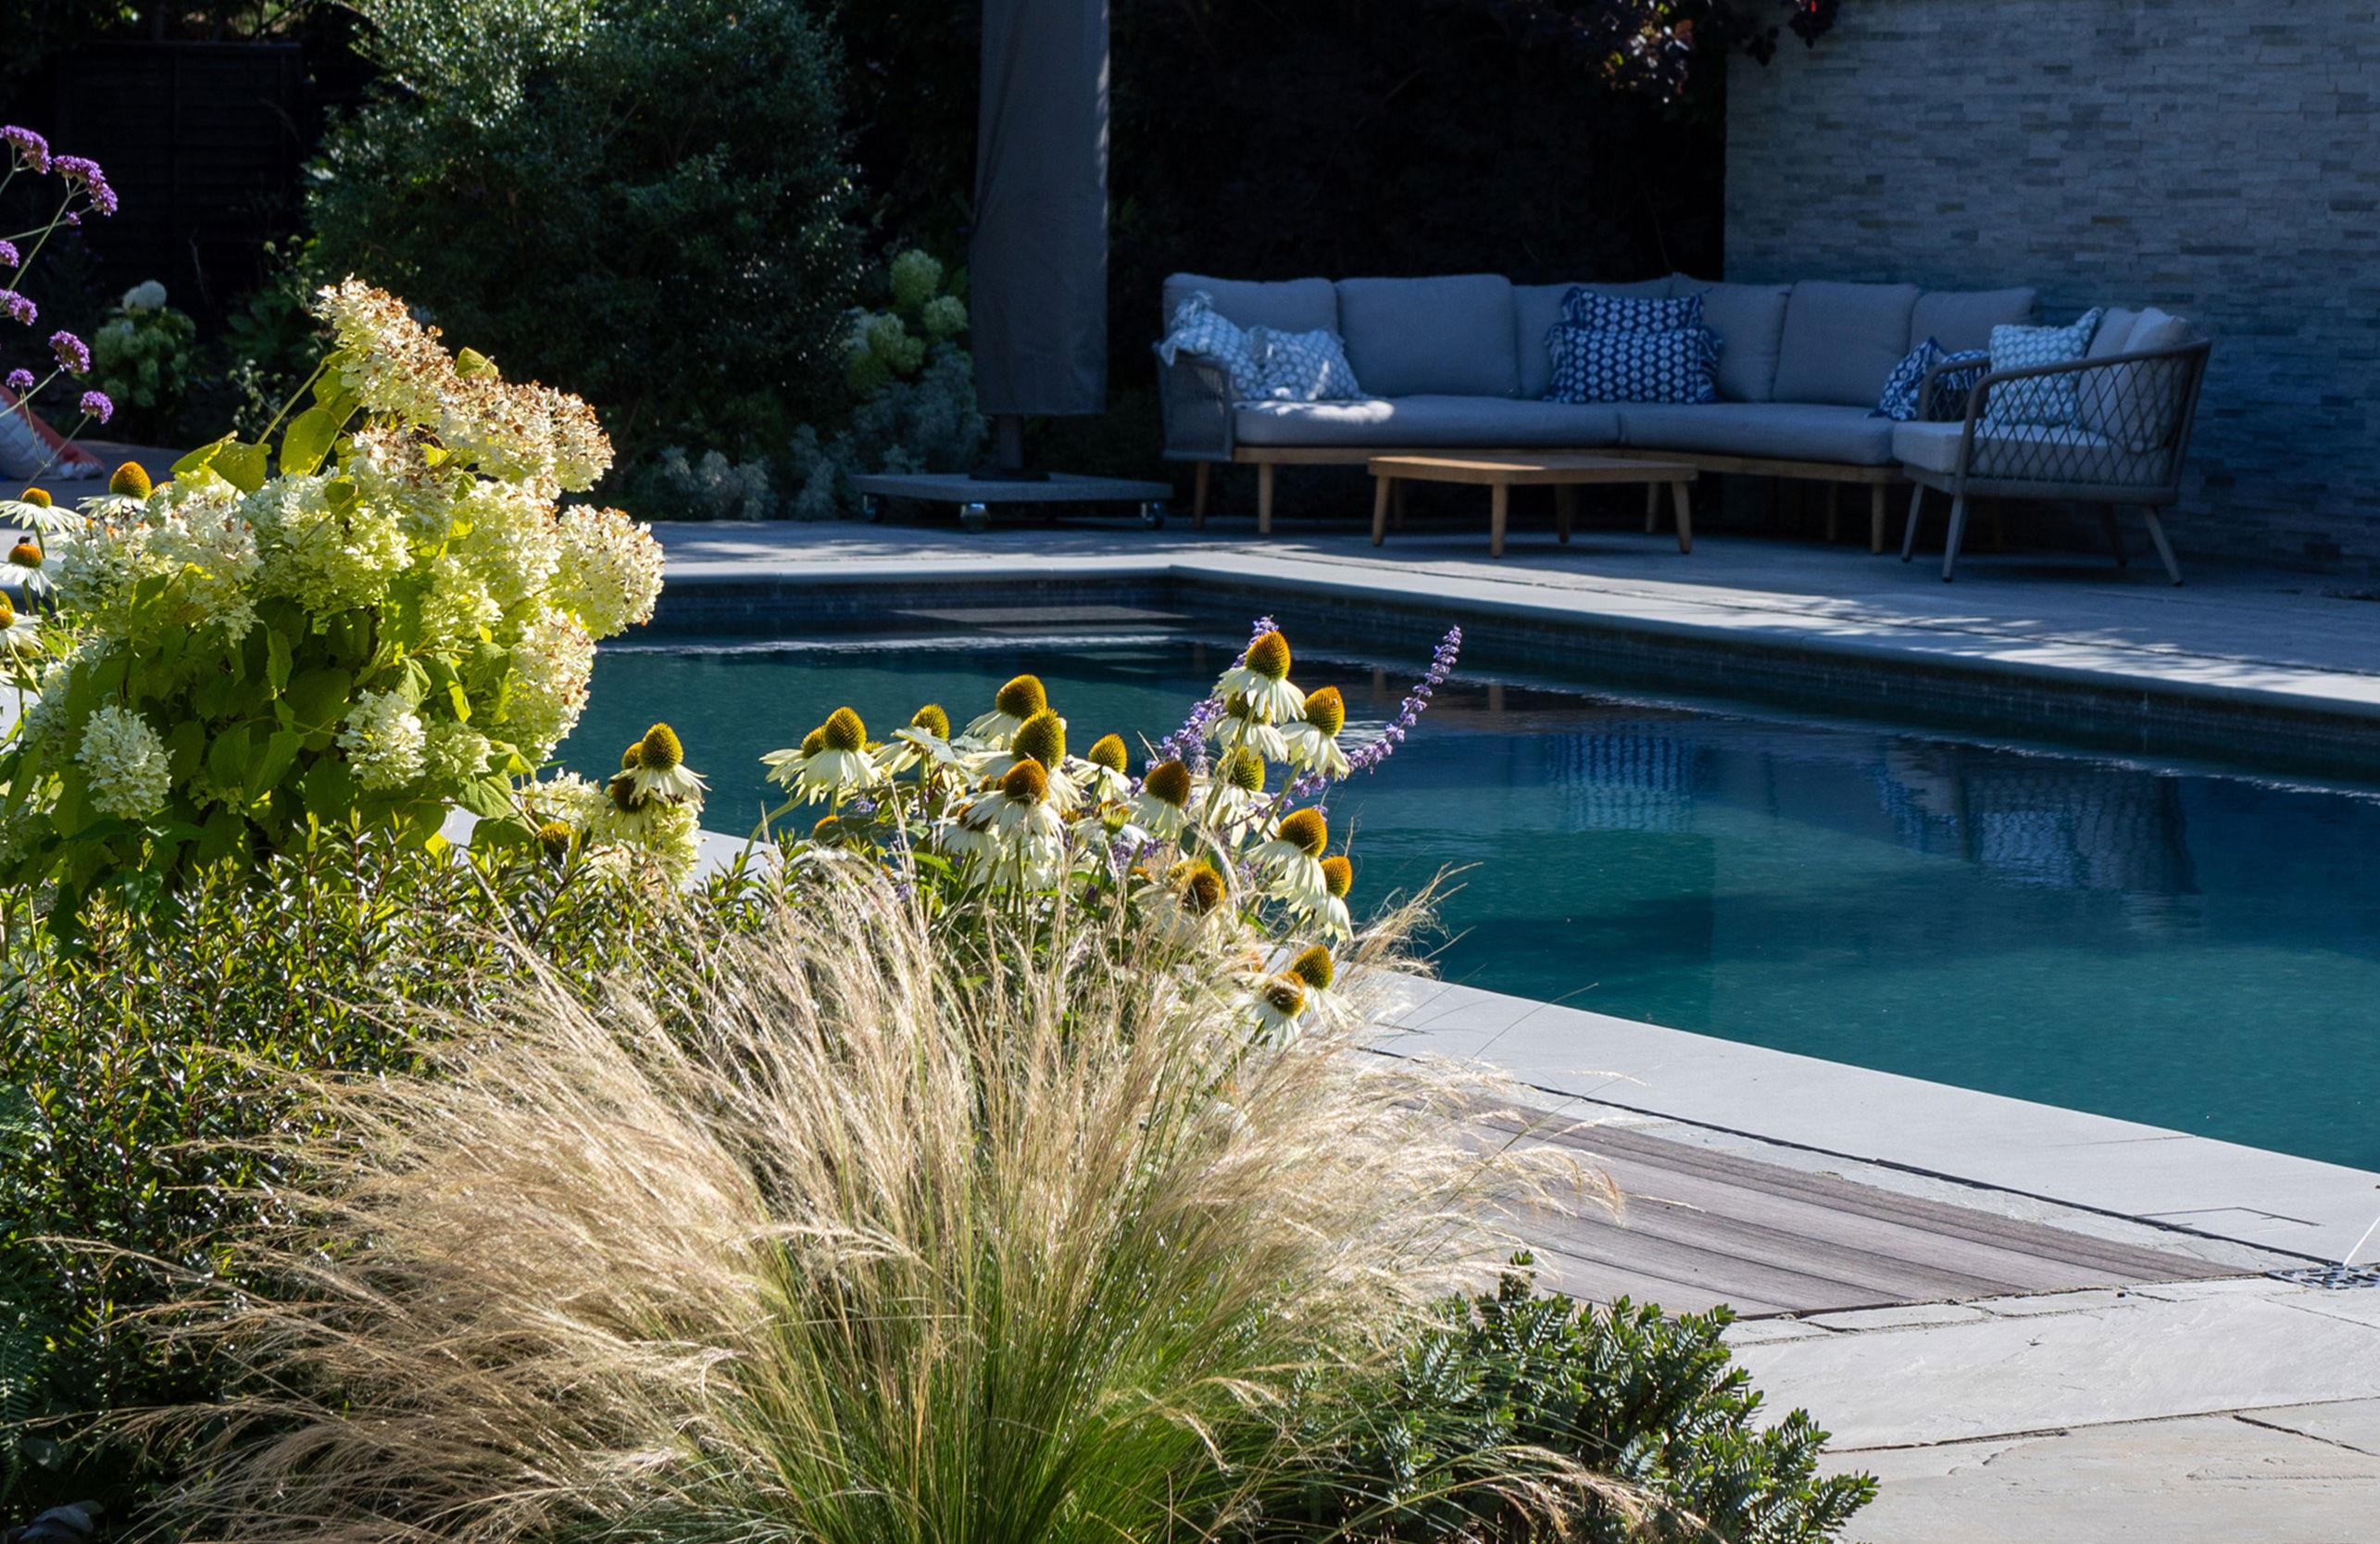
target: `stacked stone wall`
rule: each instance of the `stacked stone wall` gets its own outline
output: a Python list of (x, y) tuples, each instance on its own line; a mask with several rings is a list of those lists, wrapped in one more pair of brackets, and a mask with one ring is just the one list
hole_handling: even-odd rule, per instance
[(1852, 0), (1834, 32), (1810, 50), (1790, 43), (1765, 69), (1738, 60), (1728, 82), (1726, 264), (1730, 279), (1764, 282), (1810, 277), (1918, 282), (1932, 287), (2039, 286), (2048, 320), (2063, 322), (2095, 304), (2155, 305), (2195, 319), (2216, 341), (2181, 508), (2169, 524), (2185, 553), (2256, 559), (2371, 579), (2380, 569), (2380, 6), (2326, 0)]

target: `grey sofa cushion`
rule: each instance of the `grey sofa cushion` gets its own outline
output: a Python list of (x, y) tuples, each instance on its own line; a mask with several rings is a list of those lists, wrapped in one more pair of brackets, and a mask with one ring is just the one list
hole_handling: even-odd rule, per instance
[(1625, 444), (1633, 448), (1661, 449), (1864, 465), (1892, 465), (1894, 421), (1873, 417), (1867, 408), (1786, 402), (1764, 403), (1722, 403), (1705, 406), (1622, 406), (1621, 409)]
[(1337, 284), (1340, 326), (1350, 365), (1366, 393), (1393, 397), (1426, 394), (1471, 395), (1512, 397), (1520, 392), (1511, 285), (1503, 276), (1480, 274), (1409, 279), (1348, 279)]
[(2104, 358), (2127, 351), (2128, 339), (2140, 315), (2138, 311), (2123, 308), (2110, 308), (2104, 311), (2098, 327), (2086, 354), (2086, 358)]
[(1806, 280), (1794, 285), (1787, 306), (1772, 395), (1774, 401), (1873, 408), (1890, 373), (1910, 349), (1911, 313), (1921, 292), (1913, 285), (1860, 284)]
[(1400, 398), (1342, 402), (1240, 404), (1234, 410), (1235, 438), (1245, 446), (1342, 446), (1380, 449), (1467, 447), (1597, 448), (1620, 444), (1620, 415), (1610, 405), (1572, 405), (1473, 395), (1422, 395)]
[(1341, 332), (1335, 286), (1328, 280), (1314, 278), (1278, 282), (1250, 282), (1211, 278), (1178, 272), (1165, 279), (1162, 290), (1163, 317), (1168, 325), (1181, 302), (1193, 293), (1203, 289), (1209, 295), (1215, 311), (1244, 329), (1259, 325), (1292, 333), (1322, 329)]
[[(2084, 429), (2122, 441), (2129, 451), (2145, 452), (2161, 446), (2177, 425), (2187, 372), (2179, 366), (2143, 361), (2086, 374), (2078, 383), (2078, 422)], [(2102, 344), (2114, 329), (2114, 314), (2103, 320), (2086, 358), (2169, 350), (2197, 341), (2197, 331), (2185, 320), (2151, 307), (2132, 318), (2120, 342)]]
[(1730, 400), (1753, 402), (1771, 401), (1791, 286), (1708, 282), (1673, 275), (1673, 295), (1701, 295), (1704, 304), (1704, 324), (1720, 337), (1720, 356), (1716, 380), (1721, 395)]
[(1912, 348), (1929, 335), (1936, 339), (1947, 352), (1955, 353), (1987, 349), (1991, 327), (1998, 325), (2032, 325), (2039, 320), (2039, 292), (2029, 287), (1985, 291), (1928, 291), (1920, 295), (1912, 310), (1908, 338)]
[[(2012, 425), (1987, 427), (1978, 423), (1969, 471), (1971, 477), (2105, 484), (2112, 489), (2159, 487), (2167, 480), (2168, 456), (2164, 451), (2136, 452), (2090, 431), (2072, 426)], [(1893, 447), (1896, 458), (1910, 467), (1947, 476), (1955, 472), (1965, 424), (1950, 422), (1915, 422), (1894, 425)]]

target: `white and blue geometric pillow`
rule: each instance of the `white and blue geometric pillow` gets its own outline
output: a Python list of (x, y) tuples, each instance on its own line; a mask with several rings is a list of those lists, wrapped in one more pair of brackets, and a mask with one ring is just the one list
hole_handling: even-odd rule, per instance
[(1708, 329), (1613, 330), (1556, 324), (1547, 338), (1553, 364), (1552, 383), (1545, 400), (1567, 403), (1604, 402), (1694, 405), (1716, 402), (1715, 370), (1719, 353), (1716, 338)]
[(1990, 366), (1991, 357), (1987, 351), (1968, 351), (1956, 354), (1946, 353), (1935, 338), (1929, 337), (1897, 366), (1884, 387), (1878, 406), (1870, 416), (1908, 421), (1920, 417), (1918, 398), (1926, 372), (1938, 364), (1962, 368), (1948, 369), (1936, 378), (1934, 400), (1923, 416), (1930, 421), (1963, 418), (1966, 395)]
[(1703, 295), (1672, 298), (1605, 295), (1584, 286), (1573, 286), (1563, 298), (1563, 323), (1598, 331), (1651, 332), (1689, 330), (1702, 325)]
[(1231, 378), (1234, 398), (1246, 399), (1259, 395), (1260, 372), (1259, 360), (1247, 333), (1214, 310), (1210, 295), (1203, 290), (1191, 293), (1177, 308), (1165, 338), (1156, 346), (1162, 362), (1171, 366), (1179, 353), (1189, 353), (1209, 358), (1223, 366)]
[(1283, 333), (1259, 325), (1248, 330), (1247, 340), (1256, 363), (1256, 389), (1246, 395), (1256, 399), (1306, 401), (1354, 399), (1365, 396), (1346, 357), (1343, 341), (1334, 331), (1320, 329), (1303, 333)]
[[(2096, 308), (2066, 328), (1995, 325), (1990, 333), (1990, 368), (1998, 371), (2078, 361), (2084, 358), (2104, 311)], [(2001, 383), (1994, 387), (1985, 407), (1985, 421), (1992, 423), (2066, 427), (2075, 423), (2078, 408), (2078, 379), (2071, 372)]]

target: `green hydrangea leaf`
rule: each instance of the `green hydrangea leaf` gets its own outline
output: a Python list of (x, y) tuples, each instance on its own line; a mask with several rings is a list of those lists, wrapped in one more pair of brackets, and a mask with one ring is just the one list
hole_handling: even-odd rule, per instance
[(316, 406), (298, 414), (284, 433), (281, 454), (281, 470), (284, 475), (304, 475), (313, 473), (326, 458), (335, 440), (340, 423), (322, 408)]

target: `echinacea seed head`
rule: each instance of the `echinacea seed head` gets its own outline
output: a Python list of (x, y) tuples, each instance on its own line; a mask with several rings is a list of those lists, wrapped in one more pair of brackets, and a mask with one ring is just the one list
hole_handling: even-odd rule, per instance
[(1306, 699), (1305, 719), (1327, 735), (1335, 738), (1344, 727), (1347, 714), (1343, 695), (1337, 687), (1324, 686), (1309, 695)]
[(144, 500), (153, 491), (153, 483), (146, 471), (137, 463), (128, 461), (120, 464), (111, 476), (108, 485), (109, 494)]
[(1030, 674), (1021, 674), (1011, 679), (996, 693), (995, 707), (997, 711), (1021, 721), (1046, 709), (1048, 706), (1045, 686), (1037, 677)]
[(1287, 678), (1291, 666), (1291, 652), (1284, 635), (1278, 632), (1270, 632), (1261, 635), (1251, 644), (1246, 653), (1246, 668), (1269, 680), (1277, 682)]
[(1000, 780), (999, 790), (1010, 799), (1019, 803), (1038, 804), (1046, 800), (1048, 795), (1048, 780), (1046, 769), (1037, 761), (1027, 759), (1019, 760)]
[(1322, 860), (1321, 865), (1327, 892), (1335, 898), (1345, 899), (1352, 888), (1352, 867), (1350, 860), (1344, 856), (1334, 856)]
[(1209, 864), (1199, 862), (1187, 867), (1176, 882), (1176, 895), (1184, 910), (1197, 916), (1204, 916), (1213, 911), (1225, 899), (1226, 888), (1221, 875)]
[(799, 752), (805, 758), (817, 755), (826, 748), (826, 731), (822, 724), (808, 733), (800, 744)]
[(1290, 964), (1288, 973), (1316, 991), (1329, 990), (1334, 977), (1334, 963), (1328, 948), (1316, 944), (1300, 952)]
[(909, 721), (910, 726), (921, 730), (938, 739), (948, 739), (951, 730), (950, 720), (946, 710), (938, 704), (927, 704), (917, 710)]
[(858, 752), (865, 747), (866, 731), (863, 720), (854, 709), (846, 705), (834, 710), (820, 727), (824, 748), (844, 752)]
[(1014, 755), (1038, 761), (1046, 768), (1060, 765), (1066, 753), (1065, 721), (1046, 708), (1027, 717), (1012, 736), (1009, 748)]
[(620, 759), (620, 771), (634, 771), (641, 763), (642, 741), (633, 742), (624, 748)]
[(633, 773), (624, 771), (610, 780), (608, 785), (608, 791), (614, 808), (623, 813), (632, 813), (642, 807), (647, 800), (637, 787)]
[(1237, 747), (1229, 751), (1218, 763), (1218, 772), (1224, 782), (1244, 793), (1260, 794), (1265, 788), (1265, 768), (1262, 757), (1248, 747)]
[(643, 770), (654, 772), (665, 772), (682, 766), (683, 759), (683, 747), (673, 730), (667, 723), (654, 723), (638, 746), (638, 762)]
[(43, 508), (53, 508), (53, 496), (46, 491), (38, 487), (26, 487), (20, 496), (20, 501)]
[(1263, 998), (1272, 1009), (1285, 1017), (1294, 1017), (1304, 1011), (1306, 1000), (1306, 984), (1294, 975), (1283, 974), (1270, 979), (1263, 989)]
[(836, 835), (838, 817), (832, 814), (820, 818), (815, 822), (809, 835), (811, 840), (818, 841), (830, 839)]
[(567, 857), (577, 835), (569, 824), (557, 821), (546, 822), (537, 830), (536, 838), (540, 847), (547, 858), (557, 860)]
[(1309, 857), (1319, 858), (1328, 845), (1329, 835), (1326, 818), (1317, 810), (1305, 809), (1295, 811), (1282, 820), (1277, 830), (1278, 838), (1296, 847)]
[(1128, 747), (1119, 734), (1109, 734), (1094, 742), (1087, 754), (1087, 759), (1093, 763), (1119, 774), (1125, 772), (1129, 759)]
[(5, 596), (0, 596), (0, 627), (11, 626), (15, 620), (15, 611), (13, 606)]
[(1186, 807), (1192, 793), (1192, 777), (1186, 766), (1179, 759), (1163, 762), (1149, 772), (1144, 783), (1145, 790), (1155, 798), (1176, 808)]
[(44, 556), (40, 548), (31, 541), (20, 541), (9, 551), (8, 559), (12, 565), (29, 569), (37, 569), (42, 566)]

